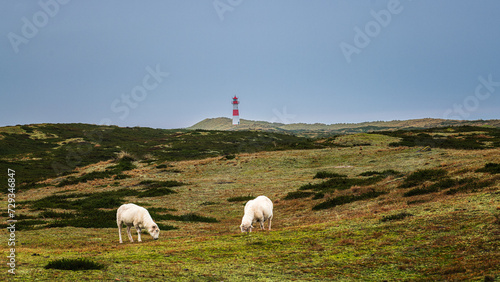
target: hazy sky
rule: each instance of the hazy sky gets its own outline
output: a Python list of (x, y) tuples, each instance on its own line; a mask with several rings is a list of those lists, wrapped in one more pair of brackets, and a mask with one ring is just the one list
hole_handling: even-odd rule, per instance
[(36, 123), (70, 123), (74, 122), (167, 128), (187, 127), (205, 118), (232, 116), (231, 98), (236, 94), (240, 99), (240, 117), (246, 119), (282, 122), (330, 123), (421, 118), (484, 119), (500, 119), (500, 1), (496, 0), (365, 0), (244, 0), (152, 1), (43, 0), (37, 1), (0, 1), (0, 112), (0, 126)]

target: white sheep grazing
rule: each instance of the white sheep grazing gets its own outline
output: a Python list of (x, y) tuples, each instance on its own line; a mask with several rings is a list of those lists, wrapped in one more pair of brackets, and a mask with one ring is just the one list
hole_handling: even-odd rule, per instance
[(259, 196), (253, 200), (248, 201), (245, 206), (244, 211), (244, 215), (240, 226), (241, 232), (251, 232), (253, 227), (252, 225), (255, 221), (260, 223), (261, 229), (264, 229), (264, 223), (267, 219), (269, 222), (269, 230), (271, 230), (271, 223), (273, 216), (273, 203), (268, 197), (264, 196)]
[(134, 204), (124, 204), (118, 208), (117, 213), (117, 222), (119, 234), (119, 240), (122, 244), (121, 228), (123, 223), (127, 226), (127, 234), (131, 242), (133, 242), (131, 231), (131, 227), (133, 226), (136, 228), (138, 235), (138, 242), (142, 242), (141, 239), (141, 228), (146, 229), (153, 238), (155, 240), (157, 240), (159, 236), (160, 230), (153, 220), (149, 213), (145, 208), (138, 206)]

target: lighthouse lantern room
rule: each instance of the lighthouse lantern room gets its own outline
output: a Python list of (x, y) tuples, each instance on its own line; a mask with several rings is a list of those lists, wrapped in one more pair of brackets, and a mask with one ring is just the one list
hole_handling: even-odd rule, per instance
[(238, 97), (234, 96), (233, 99), (232, 103), (233, 105), (233, 125), (239, 125), (240, 121), (239, 119), (239, 115), (238, 104), (239, 104)]

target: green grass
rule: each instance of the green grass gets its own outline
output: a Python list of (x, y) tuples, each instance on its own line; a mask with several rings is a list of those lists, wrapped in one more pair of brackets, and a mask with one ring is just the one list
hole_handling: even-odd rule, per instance
[[(86, 252), (88, 259), (106, 265), (106, 269), (72, 273), (35, 270), (19, 274), (19, 279), (26, 277), (41, 280), (73, 279), (112, 280), (221, 281), (244, 281), (250, 279), (258, 281), (380, 281), (388, 279), (418, 281), (482, 281), (487, 277), (499, 276), (498, 257), (500, 246), (494, 235), (498, 227), (493, 225), (495, 218), (487, 207), (477, 204), (489, 198), (486, 194), (455, 201), (453, 207), (437, 209), (438, 204), (430, 204), (399, 213), (387, 220), (356, 218), (266, 232), (253, 232), (249, 234), (232, 234), (211, 236), (198, 240), (160, 237), (160, 240), (116, 246), (116, 242), (101, 242), (96, 248)], [(62, 239), (51, 243), (52, 236), (42, 230), (40, 243), (54, 246), (47, 254), (54, 261), (84, 249), (88, 239), (84, 236), (68, 237), (74, 230), (61, 230)], [(43, 268), (47, 263), (46, 259), (25, 250), (19, 258), (26, 266), (39, 265)], [(56, 249), (65, 249), (67, 244), (72, 244), (71, 251), (57, 256)], [(117, 240), (116, 231), (108, 237)], [(94, 232), (87, 236), (95, 236)]]

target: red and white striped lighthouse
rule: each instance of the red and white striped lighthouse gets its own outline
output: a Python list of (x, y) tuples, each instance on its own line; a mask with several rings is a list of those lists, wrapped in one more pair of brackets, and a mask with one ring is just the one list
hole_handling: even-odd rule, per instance
[(233, 105), (233, 125), (239, 125), (240, 123), (239, 116), (238, 103), (239, 105), (238, 97), (234, 96), (233, 99), (232, 103)]

